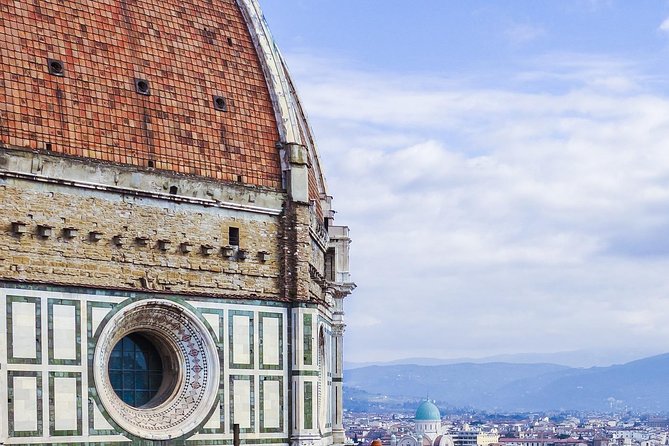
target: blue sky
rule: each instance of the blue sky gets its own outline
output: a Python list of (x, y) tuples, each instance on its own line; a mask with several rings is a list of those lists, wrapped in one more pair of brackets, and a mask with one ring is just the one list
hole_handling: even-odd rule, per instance
[(409, 4), (399, 1), (263, 0), (263, 7), (276, 38), (285, 52), (303, 51), (308, 53), (342, 57), (369, 70), (434, 74), (481, 80), (498, 84), (510, 80), (498, 76), (513, 74), (533, 66), (547, 55), (562, 53), (612, 57), (666, 67), (666, 36), (658, 28), (658, 19), (669, 14), (669, 4), (660, 0), (612, 1), (602, 0), (562, 0), (558, 1), (516, 0), (499, 1), (483, 0), (456, 1), (440, 0), (423, 0)]
[(347, 360), (393, 360), (404, 357), (480, 357), (527, 352), (607, 351), (610, 362), (669, 350), (669, 76), (669, 2), (662, 0), (459, 1), (261, 0), (265, 15), (292, 72), (315, 131), (329, 184), (338, 212), (337, 223), (352, 226), (352, 272), (359, 288), (347, 303)]

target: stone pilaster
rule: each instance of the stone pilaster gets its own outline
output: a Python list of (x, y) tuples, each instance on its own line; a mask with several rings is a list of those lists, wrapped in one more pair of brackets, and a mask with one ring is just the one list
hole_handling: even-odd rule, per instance
[(343, 341), (345, 327), (344, 316), (344, 299), (355, 289), (356, 285), (350, 281), (349, 266), (349, 247), (351, 242), (348, 227), (342, 226), (329, 226), (330, 248), (334, 250), (334, 257), (329, 260), (334, 268), (328, 282), (327, 293), (333, 303), (332, 314), (332, 325), (334, 349), (333, 356), (333, 375), (332, 379), (334, 388), (333, 409), (333, 445), (344, 445), (346, 438), (343, 423)]
[(291, 428), (290, 437), (292, 446), (313, 446), (321, 443), (321, 437), (318, 427), (318, 382), (319, 376), (317, 334), (318, 320), (318, 312), (316, 307), (307, 308), (302, 306), (291, 309), (291, 317), (293, 326), (292, 335), (292, 350), (291, 391), (293, 413), (291, 415)]
[(291, 386), (290, 393), (292, 401), (291, 426), (290, 438), (292, 446), (310, 446), (320, 444), (322, 439), (318, 429), (318, 381), (319, 375), (317, 339), (318, 311), (316, 307), (304, 305), (310, 299), (309, 288), (310, 283), (309, 262), (311, 255), (310, 224), (308, 178), (308, 155), (305, 146), (290, 143), (283, 146), (285, 165), (289, 166), (286, 172), (286, 183), (289, 199), (285, 205), (283, 218), (284, 230), (284, 271), (286, 294), (294, 303), (291, 312)]
[(285, 289), (287, 296), (293, 300), (309, 300), (309, 260), (311, 256), (309, 228), (310, 223), (308, 187), (308, 158), (307, 149), (302, 145), (291, 143), (283, 145), (281, 150), (284, 163), (287, 169), (285, 173), (289, 199), (285, 204), (283, 216), (283, 233), (284, 261), (283, 274), (285, 282)]
[[(339, 312), (341, 321), (336, 321), (337, 315), (335, 313), (335, 321), (333, 325), (333, 336), (334, 350), (333, 354), (334, 358), (333, 377), (332, 376), (334, 390), (333, 407), (333, 444), (338, 445), (343, 445), (346, 439), (345, 432), (343, 425), (343, 338), (345, 327), (343, 320), (343, 312)], [(340, 301), (343, 299), (336, 299)]]

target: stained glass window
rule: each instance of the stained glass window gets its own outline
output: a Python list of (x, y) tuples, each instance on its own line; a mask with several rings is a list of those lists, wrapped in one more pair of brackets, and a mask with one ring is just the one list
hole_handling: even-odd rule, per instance
[(161, 357), (154, 345), (147, 337), (137, 333), (133, 333), (125, 337), (118, 342), (112, 351), (109, 362), (109, 376), (112, 386), (119, 398), (127, 404), (134, 407), (141, 407), (147, 404), (157, 393), (162, 383), (163, 375), (163, 366)]

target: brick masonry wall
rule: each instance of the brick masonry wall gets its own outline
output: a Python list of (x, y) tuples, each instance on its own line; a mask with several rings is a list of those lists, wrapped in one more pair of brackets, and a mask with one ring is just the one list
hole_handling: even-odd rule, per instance
[[(235, 211), (201, 208), (119, 195), (85, 191), (74, 188), (53, 191), (51, 187), (20, 180), (8, 180), (0, 184), (0, 200), (3, 210), (0, 216), (0, 279), (119, 289), (132, 289), (228, 297), (282, 299), (279, 257), (278, 218)], [(228, 245), (228, 230), (230, 226), (240, 227), (240, 247), (247, 251), (247, 259), (227, 258), (222, 254), (221, 247)], [(26, 222), (26, 233), (20, 236), (12, 233), (12, 222)], [(52, 226), (51, 235), (43, 238), (38, 235), (38, 225)], [(63, 228), (75, 227), (79, 232), (72, 240), (64, 236)], [(192, 252), (182, 253), (179, 245), (184, 242), (192, 243)], [(101, 240), (94, 242), (89, 239), (90, 230), (102, 233)], [(213, 248), (210, 256), (202, 254), (201, 245), (209, 245)], [(160, 249), (159, 240), (169, 240), (171, 245), (164, 251)], [(116, 235), (125, 238), (123, 246), (115, 245), (113, 239)], [(269, 258), (262, 262), (259, 251), (269, 252)], [(145, 247), (135, 237), (148, 237)]]
[(309, 206), (293, 202), (288, 202), (282, 216), (282, 244), (284, 261), (282, 267), (284, 272), (283, 276), (285, 288), (289, 297), (294, 300), (305, 301), (312, 297), (309, 292), (310, 284), (309, 266), (313, 259), (311, 251), (309, 228)]

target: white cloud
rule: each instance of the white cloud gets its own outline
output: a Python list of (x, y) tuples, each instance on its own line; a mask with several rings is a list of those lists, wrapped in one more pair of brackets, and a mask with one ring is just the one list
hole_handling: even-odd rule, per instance
[[(644, 345), (662, 349), (669, 333), (669, 283), (665, 277), (669, 262), (669, 242), (664, 241), (669, 228), (669, 99), (643, 91), (632, 68), (606, 60), (571, 66), (542, 64), (543, 72), (568, 76), (570, 87), (561, 92), (529, 92), (513, 88), (489, 89), (445, 79), (362, 72), (337, 63), (295, 56), (288, 61), (295, 68), (305, 105), (313, 120), (340, 223), (352, 226), (352, 272), (360, 287), (347, 303), (349, 322), (347, 352), (351, 361), (423, 356), (467, 356), (534, 351), (560, 351), (573, 349)], [(592, 79), (615, 79), (603, 86)]]
[(659, 28), (659, 30), (666, 32), (669, 32), (669, 18), (666, 18), (661, 24)]

